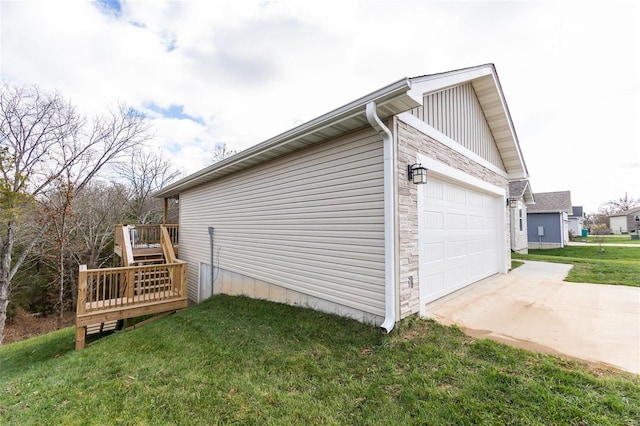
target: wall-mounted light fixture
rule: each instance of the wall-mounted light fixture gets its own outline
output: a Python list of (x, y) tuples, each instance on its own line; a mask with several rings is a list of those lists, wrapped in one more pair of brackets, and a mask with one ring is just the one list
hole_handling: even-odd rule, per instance
[(408, 177), (409, 181), (411, 181), (415, 184), (423, 184), (427, 182), (427, 169), (420, 164), (412, 164), (408, 166)]
[(507, 206), (510, 208), (516, 208), (518, 205), (518, 200), (515, 198), (508, 198), (507, 201)]

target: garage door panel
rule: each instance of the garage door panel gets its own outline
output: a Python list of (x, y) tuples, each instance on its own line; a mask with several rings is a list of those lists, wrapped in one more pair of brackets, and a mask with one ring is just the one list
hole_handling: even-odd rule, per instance
[(468, 197), (468, 205), (471, 207), (479, 207), (481, 208), (485, 206), (485, 203), (486, 197), (480, 194), (474, 193), (470, 193)]
[(499, 272), (499, 259), (498, 240), (503, 233), (499, 228), (498, 218), (501, 214), (502, 204), (499, 198), (475, 189), (432, 178), (422, 189), (422, 221), (420, 225), (419, 237), (422, 249), (420, 257), (421, 278), (420, 285), (421, 302), (427, 303), (495, 273)]
[(494, 250), (495, 242), (490, 240), (484, 239), (477, 239), (468, 241), (469, 254), (478, 253), (483, 253), (488, 250)]
[(446, 201), (453, 203), (466, 205), (467, 203), (466, 191), (464, 189), (448, 185), (447, 184), (446, 189)]
[(465, 258), (468, 254), (467, 240), (461, 240), (459, 241), (453, 241), (446, 244), (446, 259), (452, 260), (456, 258)]
[(485, 225), (485, 221), (483, 217), (482, 216), (474, 215), (470, 215), (468, 218), (468, 229), (471, 230), (481, 230), (486, 229)]
[(444, 184), (441, 182), (437, 182), (433, 181), (430, 185), (425, 185), (426, 194), (430, 199), (435, 200), (444, 200)]
[(425, 211), (423, 214), (425, 219), (426, 230), (442, 230), (445, 228), (445, 224), (444, 213), (442, 212)]
[(436, 273), (428, 276), (427, 278), (432, 285), (434, 289), (434, 292), (439, 292), (443, 291), (445, 287), (444, 280), (444, 273)]
[(461, 265), (448, 269), (445, 273), (445, 289), (452, 288), (458, 288), (463, 285), (467, 280), (468, 269), (466, 265)]
[(432, 263), (438, 261), (443, 261), (445, 258), (445, 243), (433, 243), (429, 244), (423, 244), (425, 256), (423, 260), (424, 263)]
[(467, 229), (467, 216), (463, 213), (455, 212), (453, 213), (448, 213), (446, 216), (446, 228), (450, 230), (454, 230)]
[(474, 282), (485, 278), (487, 273), (489, 272), (485, 262), (481, 262), (475, 263), (471, 262), (469, 266), (469, 271), (470, 275), (469, 278)]

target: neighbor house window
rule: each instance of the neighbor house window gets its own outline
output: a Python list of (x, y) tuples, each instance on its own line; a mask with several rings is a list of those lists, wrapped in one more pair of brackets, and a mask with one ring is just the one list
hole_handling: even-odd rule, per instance
[(521, 208), (519, 208), (519, 228), (520, 232), (523, 232), (523, 209)]

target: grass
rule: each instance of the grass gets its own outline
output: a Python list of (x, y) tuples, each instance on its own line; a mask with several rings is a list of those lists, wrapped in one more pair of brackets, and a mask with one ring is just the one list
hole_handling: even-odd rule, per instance
[(511, 258), (525, 260), (532, 260), (572, 264), (574, 265), (565, 281), (633, 286), (640, 287), (640, 248), (632, 247), (603, 247), (605, 252), (601, 252), (598, 245), (593, 246), (565, 246), (565, 248), (544, 250), (530, 249), (527, 255), (513, 253)]
[(501, 424), (634, 425), (640, 418), (640, 377), (611, 370), (593, 369), (577, 362), (509, 347), (489, 340), (475, 340), (463, 334), (459, 329), (441, 326), (432, 321), (408, 318), (390, 335), (383, 337), (377, 328), (319, 312), (241, 297), (217, 296), (201, 304), (130, 331), (117, 333), (80, 352), (73, 352), (73, 328), (0, 347), (0, 424), (143, 424), (154, 425), (179, 424), (419, 424), (442, 425)]
[(511, 267), (509, 271), (513, 270), (523, 265), (525, 263), (516, 260), (512, 260), (511, 263)]

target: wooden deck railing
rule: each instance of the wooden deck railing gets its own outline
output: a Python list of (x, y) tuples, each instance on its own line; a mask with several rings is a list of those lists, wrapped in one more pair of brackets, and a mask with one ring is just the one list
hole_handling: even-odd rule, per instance
[(136, 255), (146, 255), (157, 252), (159, 254), (163, 252), (163, 232), (164, 238), (170, 241), (175, 250), (178, 246), (179, 228), (178, 224), (167, 224), (165, 225), (115, 225), (114, 250), (117, 255), (121, 257), (125, 266), (133, 265)]
[(94, 324), (180, 309), (187, 306), (186, 283), (187, 263), (172, 257), (173, 262), (167, 264), (110, 268), (88, 270), (85, 265), (80, 265), (78, 288), (78, 297), (76, 323), (76, 349), (84, 349), (86, 326)]

